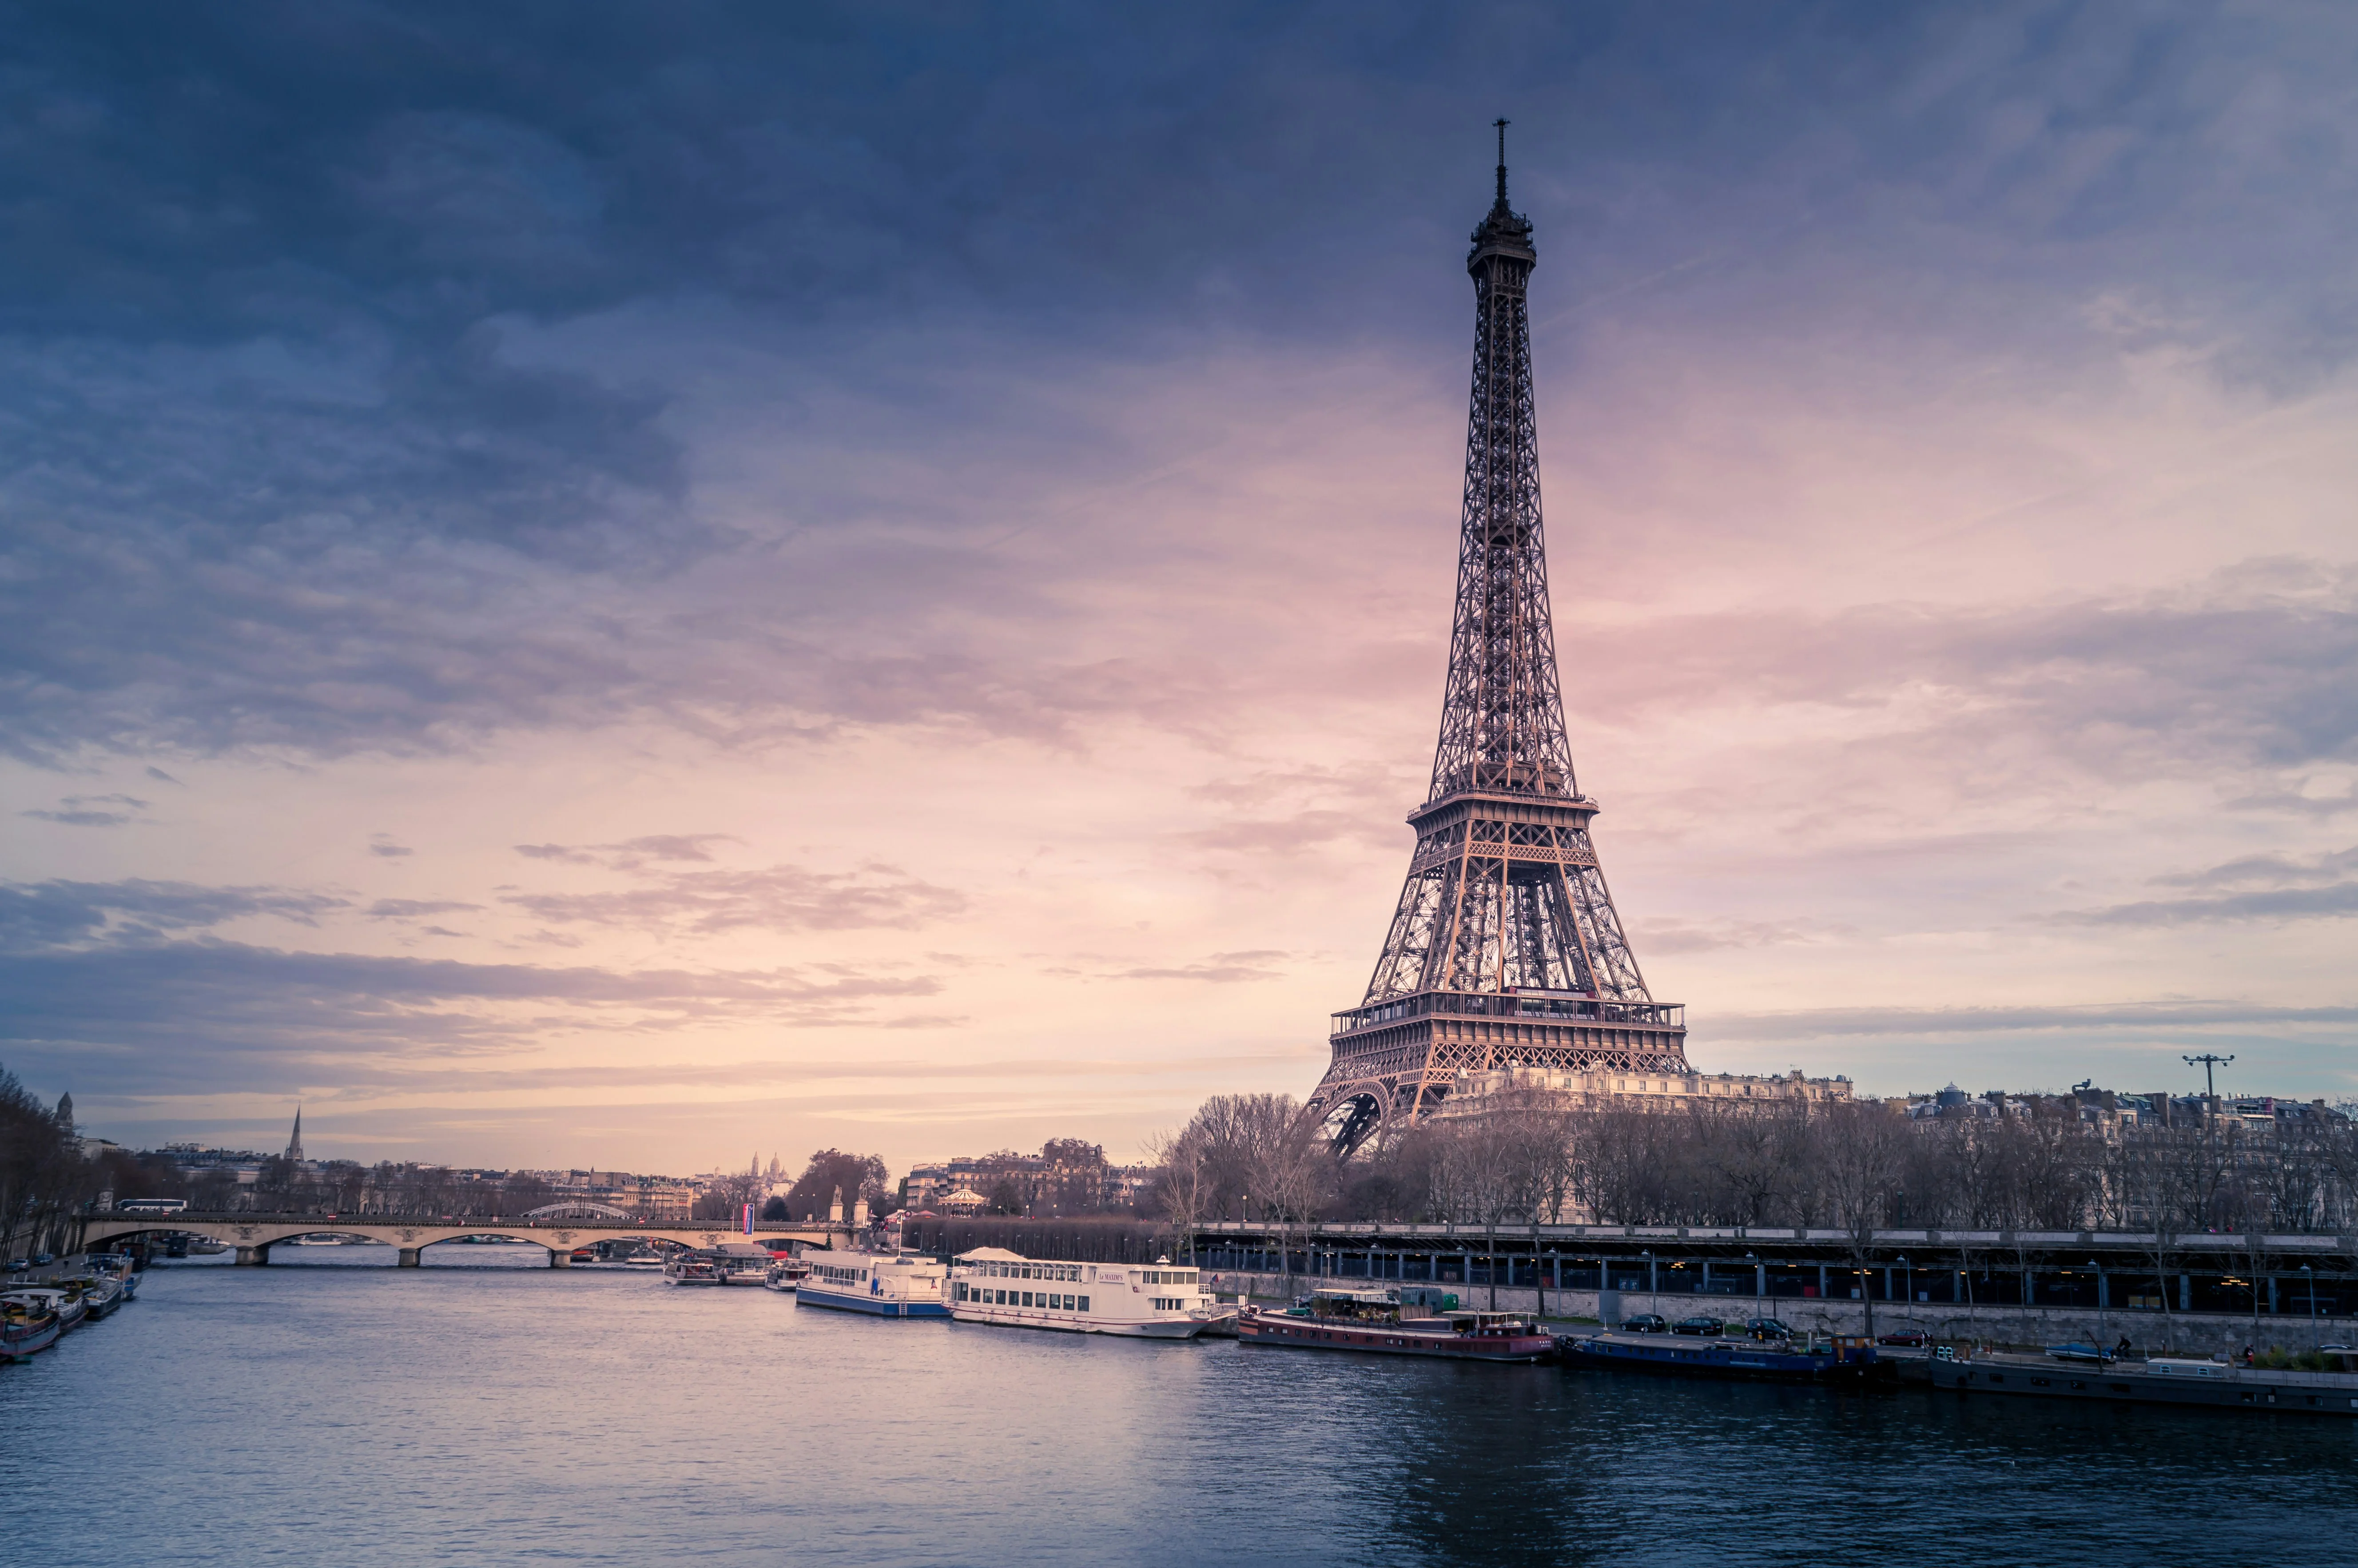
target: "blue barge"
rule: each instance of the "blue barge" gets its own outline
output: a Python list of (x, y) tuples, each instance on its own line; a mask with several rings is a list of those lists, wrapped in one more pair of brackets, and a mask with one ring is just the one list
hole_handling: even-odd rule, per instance
[(1680, 1337), (1606, 1332), (1589, 1336), (1563, 1336), (1557, 1340), (1559, 1359), (1567, 1366), (1613, 1371), (1788, 1382), (1838, 1382), (1864, 1380), (1889, 1368), (1879, 1361), (1874, 1343), (1862, 1337), (1835, 1336), (1824, 1350), (1783, 1340)]

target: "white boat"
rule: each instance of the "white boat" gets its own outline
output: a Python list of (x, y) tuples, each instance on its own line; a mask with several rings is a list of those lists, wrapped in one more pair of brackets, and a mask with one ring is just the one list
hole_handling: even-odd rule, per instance
[(803, 1260), (810, 1271), (795, 1290), (797, 1304), (831, 1308), (895, 1318), (946, 1318), (952, 1314), (946, 1300), (946, 1275), (942, 1267), (928, 1258), (845, 1249), (809, 1252)]
[(949, 1310), (957, 1321), (1063, 1331), (1162, 1339), (1191, 1339), (1234, 1313), (1202, 1292), (1198, 1269), (1173, 1266), (1166, 1258), (1146, 1265), (1030, 1260), (1010, 1250), (984, 1248), (957, 1256), (952, 1271)]
[(763, 1282), (768, 1289), (783, 1292), (795, 1292), (810, 1275), (810, 1266), (802, 1260), (789, 1257), (778, 1257), (766, 1271)]
[(649, 1268), (661, 1269), (665, 1265), (661, 1253), (653, 1249), (644, 1248), (622, 1258), (621, 1262), (627, 1267)]

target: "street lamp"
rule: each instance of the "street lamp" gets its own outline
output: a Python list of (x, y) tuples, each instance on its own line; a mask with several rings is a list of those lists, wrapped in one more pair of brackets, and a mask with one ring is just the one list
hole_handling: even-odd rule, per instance
[(2317, 1339), (2317, 1311), (2314, 1286), (2314, 1271), (2311, 1265), (2304, 1263), (2299, 1267), (2306, 1282), (2312, 1325), (2312, 1346)]
[(1641, 1249), (1641, 1257), (1646, 1262), (1648, 1270), (1650, 1309), (1655, 1315), (1659, 1315), (1659, 1279), (1653, 1254), (1648, 1249)]
[(1748, 1251), (1745, 1255), (1747, 1261), (1753, 1266), (1756, 1289), (1756, 1303), (1755, 1318), (1763, 1315), (1761, 1304), (1762, 1290), (1761, 1271), (1756, 1252)]
[(2100, 1366), (2105, 1352), (2104, 1341), (2109, 1336), (2105, 1317), (2106, 1294), (2103, 1267), (2100, 1260), (2091, 1258), (2089, 1266), (2096, 1275), (2097, 1307), (2099, 1315), (2097, 1344)]
[(1897, 1256), (1895, 1261), (1902, 1267), (1906, 1299), (1910, 1307), (1910, 1317), (1916, 1298), (1912, 1284), (1912, 1265), (1905, 1254)]

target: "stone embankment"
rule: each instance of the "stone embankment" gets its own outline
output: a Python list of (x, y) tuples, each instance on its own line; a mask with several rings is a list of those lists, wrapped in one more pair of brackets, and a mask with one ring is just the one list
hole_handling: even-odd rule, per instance
[[(2248, 1314), (2001, 1306), (1958, 1308), (1946, 1303), (1874, 1303), (1873, 1325), (1877, 1335), (1915, 1329), (1942, 1343), (2039, 1346), (2075, 1341), (2114, 1346), (2125, 1336), (2138, 1353), (2171, 1350), (2198, 1355), (2240, 1355), (2245, 1346), (2310, 1349), (2325, 1344), (2358, 1343), (2358, 1329), (2335, 1318), (2263, 1314), (2256, 1322)], [(1735, 1323), (1755, 1315), (1777, 1317), (1800, 1333), (1855, 1335), (1865, 1332), (1866, 1314), (1861, 1303), (1818, 1299), (1660, 1293), (1617, 1292), (1617, 1317), (1652, 1312), (1674, 1322), (1688, 1315), (1712, 1314)], [(1384, 1281), (1206, 1271), (1206, 1289), (1276, 1300), (1319, 1286), (1384, 1289)], [(1552, 1288), (1545, 1292), (1544, 1314), (1551, 1321), (1601, 1319), (1598, 1291)], [(1531, 1288), (1500, 1286), (1496, 1292), (1497, 1310), (1539, 1313), (1541, 1293)], [(1466, 1307), (1490, 1310), (1490, 1286), (1446, 1284), (1415, 1286), (1453, 1292)]]

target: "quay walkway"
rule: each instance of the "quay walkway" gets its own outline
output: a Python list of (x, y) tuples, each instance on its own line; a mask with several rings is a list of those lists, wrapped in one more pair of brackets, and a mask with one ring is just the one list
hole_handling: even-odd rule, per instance
[(1195, 1261), (1221, 1274), (1432, 1283), (1527, 1292), (1645, 1293), (1673, 1316), (1714, 1309), (1709, 1300), (1681, 1306), (1678, 1297), (1726, 1297), (1763, 1303), (1772, 1314), (1804, 1303), (1878, 1303), (1961, 1311), (2001, 1307), (2336, 1321), (2358, 1314), (2358, 1238), (2334, 1235), (1902, 1229), (1870, 1230), (1577, 1225), (1500, 1227), (1333, 1223), (1301, 1226), (1226, 1220), (1195, 1227)]

